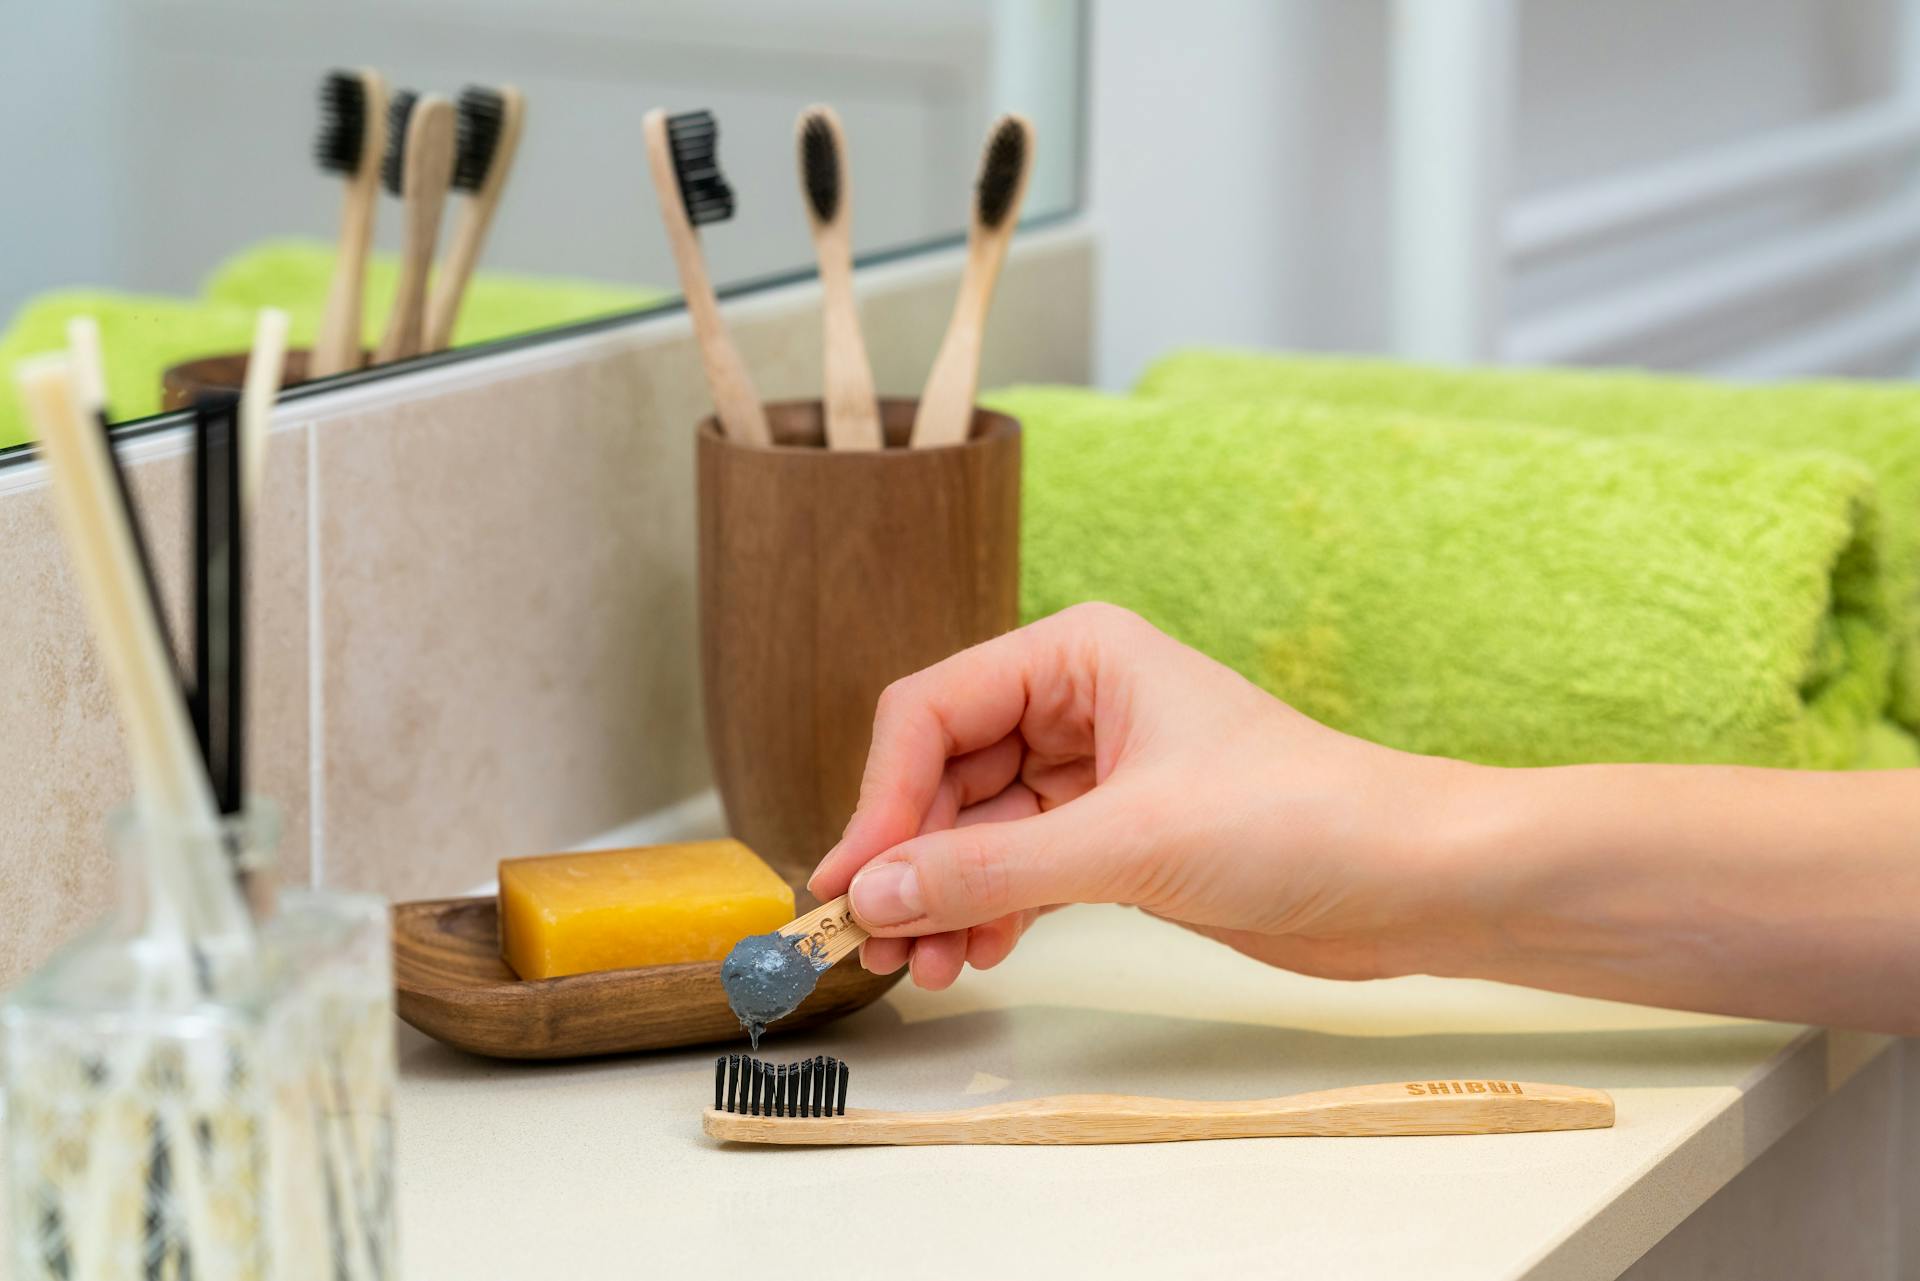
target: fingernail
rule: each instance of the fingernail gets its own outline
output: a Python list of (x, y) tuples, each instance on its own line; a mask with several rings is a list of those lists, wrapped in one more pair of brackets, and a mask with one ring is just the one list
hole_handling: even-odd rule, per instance
[(899, 924), (920, 917), (924, 911), (916, 872), (910, 864), (895, 862), (868, 868), (855, 877), (849, 891), (853, 908), (857, 917), (871, 924), (883, 926)]

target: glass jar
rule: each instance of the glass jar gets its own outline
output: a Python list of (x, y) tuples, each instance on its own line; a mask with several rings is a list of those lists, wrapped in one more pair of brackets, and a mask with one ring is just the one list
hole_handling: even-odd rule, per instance
[(391, 1191), (392, 1003), (385, 910), (376, 899), (314, 891), (270, 895), (279, 822), (272, 805), (256, 802), (212, 829), (189, 830), (122, 810), (108, 825), (121, 876), (117, 906), (101, 925), (65, 948), (9, 995), (4, 1011), (13, 1278), (43, 1278), (383, 1278), (395, 1275)]

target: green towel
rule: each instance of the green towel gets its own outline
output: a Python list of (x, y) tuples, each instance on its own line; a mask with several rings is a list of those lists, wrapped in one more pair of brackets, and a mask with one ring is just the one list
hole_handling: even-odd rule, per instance
[(1891, 663), (1872, 534), (1873, 479), (1863, 465), (1831, 455), (1736, 446), (1685, 446), (1646, 437), (1600, 440), (1551, 429), (1295, 405), (1133, 400), (1066, 388), (1016, 388), (987, 399), (1025, 424), (1021, 613), (1029, 620), (1091, 598), (1123, 603), (1329, 725), (1400, 748), (1506, 765), (1633, 759), (1829, 767), (1920, 762), (1908, 737), (1880, 723)]
[(66, 325), (74, 315), (93, 315), (99, 322), (110, 408), (117, 421), (147, 416), (161, 410), (161, 375), (166, 368), (191, 359), (244, 349), (251, 343), (256, 316), (247, 308), (153, 295), (136, 295), (103, 290), (65, 290), (41, 295), (18, 311), (0, 342), (0, 448), (20, 444), (32, 437), (10, 370), (24, 357), (67, 347)]
[[(675, 295), (660, 290), (608, 285), (589, 281), (481, 271), (471, 279), (452, 338), (455, 346), (469, 345), (654, 305)], [(219, 267), (202, 286), (208, 300), (254, 308), (272, 304), (292, 313), (292, 344), (309, 345), (315, 339), (330, 281), (334, 255), (332, 246), (313, 241), (286, 239), (265, 241), (241, 251)], [(363, 336), (368, 347), (376, 345), (384, 329), (398, 277), (398, 256), (376, 253), (369, 263), (363, 302)]]
[(1892, 714), (1907, 728), (1920, 728), (1920, 389), (1894, 384), (1836, 381), (1763, 386), (1740, 386), (1672, 376), (1558, 369), (1441, 369), (1379, 360), (1193, 351), (1163, 358), (1144, 375), (1137, 390), (1143, 394), (1180, 398), (1305, 400), (1364, 410), (1398, 410), (1535, 423), (1598, 435), (1653, 434), (1679, 441), (1734, 442), (1797, 449), (1817, 448), (1855, 459), (1874, 472), (1880, 499), (1883, 574), (1896, 638)]

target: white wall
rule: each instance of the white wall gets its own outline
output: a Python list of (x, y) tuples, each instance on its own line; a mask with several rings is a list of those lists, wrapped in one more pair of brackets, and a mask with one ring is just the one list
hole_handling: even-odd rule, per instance
[[(1383, 350), (1389, 337), (1386, 232), (1387, 14), (1385, 0), (1206, 0), (1175, 7), (1152, 0), (1097, 0), (1092, 31), (1091, 216), (1103, 236), (1097, 377), (1103, 386), (1124, 387), (1154, 355), (1181, 343), (1209, 342), (1318, 349)], [(1893, 0), (1527, 0), (1521, 6), (1512, 187), (1520, 195), (1733, 138), (1881, 92), (1889, 82)], [(1515, 299), (1521, 308), (1551, 303), (1562, 291), (1625, 266), (1604, 258), (1586, 271), (1528, 282)], [(1727, 228), (1638, 248), (1684, 261), (1727, 242)]]

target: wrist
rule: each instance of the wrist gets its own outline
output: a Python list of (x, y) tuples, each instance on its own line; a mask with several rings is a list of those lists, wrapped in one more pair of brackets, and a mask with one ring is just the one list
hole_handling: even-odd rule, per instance
[(1413, 757), (1413, 801), (1393, 821), (1391, 875), (1397, 880), (1403, 925), (1381, 947), (1382, 962), (1394, 973), (1463, 977), (1496, 977), (1509, 942), (1507, 929), (1517, 850), (1527, 848), (1529, 822), (1524, 783), (1528, 771), (1503, 769), (1436, 757)]

